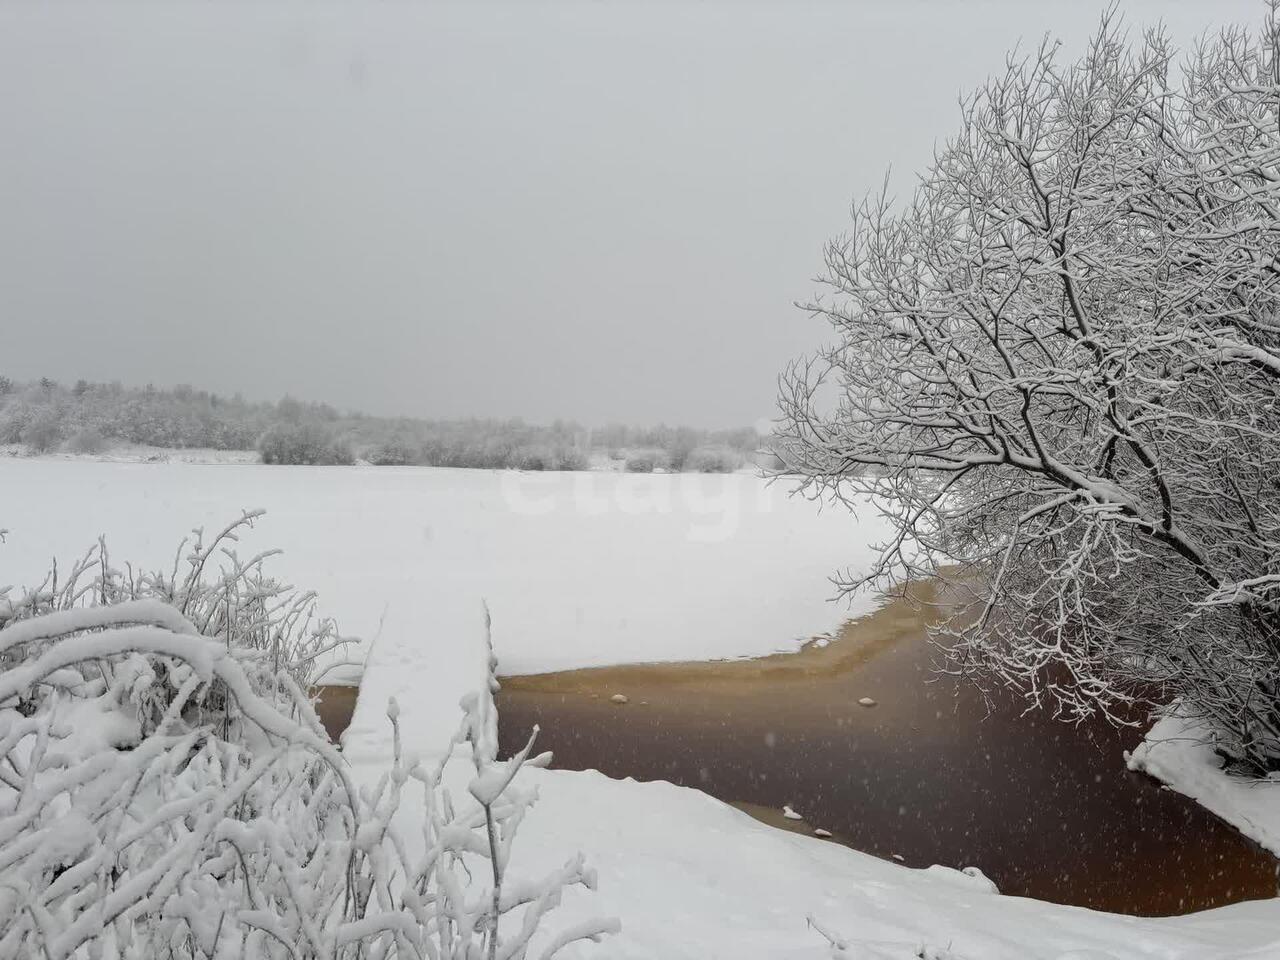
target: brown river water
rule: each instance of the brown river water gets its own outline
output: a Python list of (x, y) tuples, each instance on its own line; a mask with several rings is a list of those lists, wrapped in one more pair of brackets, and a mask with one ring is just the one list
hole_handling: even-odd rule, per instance
[[(1198, 805), (1124, 766), (1123, 752), (1138, 743), (1140, 732), (1099, 723), (1071, 726), (1011, 700), (988, 705), (968, 683), (934, 672), (936, 652), (924, 639), (929, 609), (896, 599), (868, 617), (850, 622), (828, 645), (752, 660), (623, 666), (503, 679), (499, 700), (503, 754), (521, 747), (532, 724), (540, 724), (539, 748), (554, 751), (554, 766), (696, 787), (779, 827), (800, 831), (829, 830), (833, 841), (911, 866), (978, 866), (1006, 893), (1142, 916), (1176, 914), (1277, 894), (1276, 860)], [(349, 717), (351, 693), (323, 695), (320, 713), (335, 734)], [(804, 816), (803, 823), (782, 818), (784, 803)], [(878, 701), (872, 708), (857, 704), (862, 696)], [(621, 692), (627, 704), (609, 700)]]

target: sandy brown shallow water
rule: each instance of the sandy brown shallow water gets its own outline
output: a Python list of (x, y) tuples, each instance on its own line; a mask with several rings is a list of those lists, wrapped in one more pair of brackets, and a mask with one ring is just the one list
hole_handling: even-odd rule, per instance
[[(1124, 767), (1123, 750), (1134, 747), (1140, 734), (1101, 723), (1072, 727), (1008, 701), (989, 708), (969, 685), (933, 672), (934, 652), (924, 640), (925, 609), (895, 600), (875, 614), (851, 623), (828, 646), (754, 660), (630, 666), (504, 678), (499, 699), (503, 753), (519, 749), (533, 723), (542, 725), (539, 746), (555, 752), (555, 766), (694, 786), (780, 826), (830, 829), (838, 842), (887, 858), (897, 855), (908, 865), (978, 866), (1006, 893), (1132, 914), (1159, 915), (1181, 913), (1276, 894), (1276, 861), (1195, 803)], [(781, 820), (781, 805), (790, 804), (806, 818), (804, 825)], [(874, 708), (857, 705), (864, 695), (879, 701)], [(616, 692), (630, 698), (624, 706), (609, 701)]]
[(317, 698), (314, 705), (318, 716), (331, 740), (337, 743), (351, 721), (358, 694), (358, 687), (346, 685), (321, 685), (310, 689), (311, 694)]

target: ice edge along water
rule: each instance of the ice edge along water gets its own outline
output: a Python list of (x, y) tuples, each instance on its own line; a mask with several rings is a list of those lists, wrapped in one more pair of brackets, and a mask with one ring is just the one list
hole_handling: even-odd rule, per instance
[(1222, 760), (1214, 751), (1210, 734), (1196, 718), (1174, 709), (1156, 722), (1138, 747), (1127, 757), (1129, 769), (1147, 773), (1200, 804), (1278, 857), (1280, 853), (1280, 779), (1260, 780), (1229, 776), (1222, 768)]

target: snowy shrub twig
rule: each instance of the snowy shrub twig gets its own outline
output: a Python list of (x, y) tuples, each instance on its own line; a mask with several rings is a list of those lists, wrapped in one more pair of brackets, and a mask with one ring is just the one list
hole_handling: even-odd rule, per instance
[[(579, 855), (539, 884), (512, 884), (505, 875), (516, 830), (535, 796), (512, 782), (522, 765), (546, 763), (527, 749), (506, 762), (496, 756), (496, 714), (490, 688), (468, 699), (455, 743), (470, 745), (474, 774), (466, 802), (455, 802), (443, 779), (453, 750), (431, 770), (404, 757), (395, 702), (389, 706), (394, 764), (372, 789), (360, 789), (343, 757), (324, 735), (303, 684), (309, 664), (340, 640), (332, 625), (311, 620), (311, 595), (294, 596), (260, 574), (263, 554), (244, 564), (225, 549), (222, 575), (205, 577), (213, 551), (256, 515), (247, 515), (204, 547), (197, 536), (184, 577), (113, 572), (103, 545), (93, 554), (96, 576), (87, 560), (5, 606), (0, 652), (0, 958), (146, 958), (400, 960), (523, 960), (545, 917), (568, 886), (595, 884)], [(604, 921), (545, 937), (544, 959), (573, 939), (595, 939), (618, 928), (616, 921)], [(422, 791), (421, 808), (407, 799), (408, 786)], [(477, 866), (492, 863), (491, 886)]]

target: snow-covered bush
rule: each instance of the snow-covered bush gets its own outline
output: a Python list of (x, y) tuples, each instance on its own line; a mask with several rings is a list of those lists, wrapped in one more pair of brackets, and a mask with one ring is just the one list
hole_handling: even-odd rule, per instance
[(314, 422), (293, 423), (283, 422), (273, 426), (265, 432), (259, 440), (257, 447), (264, 464), (291, 465), (350, 465), (354, 463), (354, 457), (349, 447), (337, 438), (333, 430), (325, 424)]
[(512, 452), (511, 465), (517, 469), (535, 471), (566, 471), (587, 469), (589, 464), (586, 455), (571, 447), (535, 444), (522, 446)]
[(0, 443), (11, 444), (20, 442), (23, 430), (32, 417), (32, 411), (24, 402), (10, 398), (0, 412)]
[(66, 440), (66, 448), (69, 452), (79, 454), (95, 454), (100, 453), (106, 448), (106, 440), (101, 431), (96, 427), (88, 426), (80, 429)]
[(1053, 43), (1010, 66), (965, 103), (962, 130), (939, 154), (907, 204), (875, 197), (857, 209), (852, 230), (827, 248), (827, 294), (811, 306), (834, 327), (838, 342), (785, 377), (780, 452), (812, 485), (837, 498), (872, 495), (896, 529), (873, 576), (922, 576), (959, 566), (956, 597), (969, 590), (973, 605), (949, 624), (947, 646), (956, 669), (1017, 689), (1075, 719), (1097, 711), (1131, 722), (1135, 705), (1177, 698), (1212, 721), (1227, 752), (1255, 774), (1280, 768), (1280, 276), (1280, 84), (1280, 17), (1273, 3), (1260, 35), (1229, 29), (1197, 49), (1180, 77), (1165, 37), (1154, 31), (1132, 45), (1114, 21), (1105, 24), (1082, 59), (1063, 64)]
[(511, 464), (515, 469), (533, 471), (555, 470), (555, 453), (550, 447), (543, 445), (525, 445), (513, 450), (511, 458)]
[(43, 408), (36, 411), (21, 428), (20, 437), (21, 441), (32, 453), (45, 453), (53, 449), (61, 442), (62, 434), (59, 416), (56, 411), (50, 408)]
[(634, 454), (627, 458), (624, 464), (625, 471), (635, 473), (652, 473), (655, 468), (655, 461), (653, 457), (645, 454)]
[(737, 452), (725, 447), (700, 447), (693, 450), (684, 461), (684, 470), (691, 472), (710, 473), (730, 473), (740, 468), (743, 464), (743, 458)]
[(378, 444), (367, 451), (365, 457), (371, 464), (379, 466), (404, 466), (416, 464), (421, 461), (421, 451), (414, 448), (413, 444), (403, 438), (397, 437)]
[(561, 471), (582, 471), (590, 468), (590, 458), (584, 450), (574, 446), (560, 446), (555, 450), (554, 469)]
[[(287, 395), (276, 403), (249, 402), (239, 396), (227, 397), (181, 384), (167, 389), (149, 384), (141, 388), (81, 379), (69, 388), (48, 379), (24, 384), (0, 377), (0, 444), (19, 443), (24, 426), (41, 410), (55, 419), (60, 437), (71, 437), (84, 428), (99, 431), (105, 439), (164, 447), (248, 450), (266, 436), (271, 448), (261, 452), (272, 462), (312, 462), (317, 457), (345, 463), (354, 451), (376, 465), (422, 465), (492, 469), (519, 467), (531, 448), (537, 450), (541, 470), (588, 470), (592, 451), (612, 450), (621, 461), (629, 450), (662, 450), (662, 467), (680, 464), (697, 447), (728, 448), (748, 457), (760, 441), (752, 429), (710, 431), (661, 425), (647, 429), (612, 425), (597, 432), (575, 422), (557, 421), (543, 426), (516, 419), (499, 420), (472, 418), (453, 420), (376, 417), (352, 411), (342, 413), (326, 403), (303, 401)], [(292, 435), (307, 424), (328, 434), (300, 452)], [(336, 447), (327, 440), (341, 438)]]
[[(240, 537), (265, 512), (248, 510), (206, 541), (203, 529), (196, 529), (178, 544), (170, 569), (151, 572), (113, 566), (106, 543), (101, 540), (64, 571), (55, 565), (40, 584), (15, 596), (12, 588), (0, 589), (0, 630), (21, 620), (53, 613), (65, 613), (84, 605), (106, 606), (127, 602), (155, 600), (171, 606), (198, 627), (200, 634), (219, 638), (226, 646), (264, 656), (273, 673), (288, 672), (299, 686), (305, 689), (319, 660), (339, 655), (355, 641), (339, 634), (334, 620), (318, 615), (316, 593), (292, 589), (266, 572), (265, 563), (279, 552), (271, 549), (242, 558), (235, 549)], [(0, 667), (10, 666), (10, 655), (0, 646)]]
[(630, 453), (624, 463), (624, 468), (627, 472), (638, 473), (651, 473), (657, 469), (665, 469), (669, 467), (670, 462), (665, 452), (660, 450), (643, 450)]
[[(453, 797), (442, 782), (447, 760), (428, 770), (402, 753), (394, 703), (388, 709), (394, 764), (372, 790), (362, 790), (319, 724), (303, 686), (317, 656), (342, 641), (327, 623), (313, 621), (309, 596), (288, 594), (261, 577), (261, 556), (243, 563), (229, 546), (250, 514), (205, 547), (198, 536), (182, 576), (115, 571), (101, 546), (68, 573), (4, 603), (0, 641), (0, 958), (249, 958), (396, 958), (400, 960), (518, 960), (567, 885), (595, 883), (579, 855), (539, 884), (512, 885), (504, 879), (513, 839), (534, 795), (511, 782), (523, 764), (545, 763), (527, 748), (507, 762), (496, 759), (496, 713), (489, 688), (469, 698), (455, 743), (469, 746), (474, 772), (467, 797)], [(617, 930), (616, 921), (601, 921), (572, 928), (545, 945), (545, 958), (565, 943)], [(220, 576), (205, 576), (216, 545), (225, 561)], [(419, 793), (421, 816), (405, 818), (396, 813), (414, 804)]]

